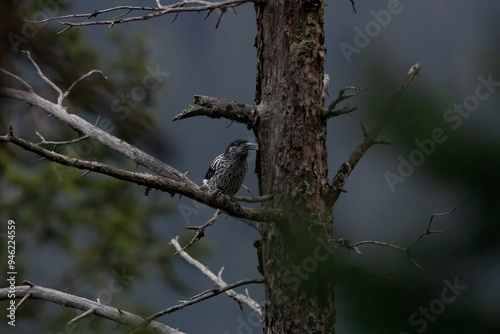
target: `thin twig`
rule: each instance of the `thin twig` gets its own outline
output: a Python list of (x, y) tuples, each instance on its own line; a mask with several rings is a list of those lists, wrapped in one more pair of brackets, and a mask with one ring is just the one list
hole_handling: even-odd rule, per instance
[(37, 74), (58, 93), (59, 99), (63, 94), (63, 93), (60, 88), (56, 85), (49, 79), (43, 74), (40, 68), (37, 63), (33, 60), (29, 51), (22, 51), (27, 54), (27, 56), (36, 69), (37, 70)]
[(33, 88), (25, 81), (21, 78), (14, 74), (1, 68), (0, 67), (0, 72), (1, 72), (13, 78), (21, 83), (24, 87), (28, 89), (29, 92), (34, 92)]
[(242, 218), (232, 217), (243, 222), (247, 225), (256, 229), (259, 231), (260, 231), (260, 223), (257, 221), (250, 220)]
[(395, 245), (385, 242), (369, 240), (357, 242), (353, 244), (348, 239), (344, 239), (332, 240), (339, 246), (354, 250), (359, 254), (362, 255), (362, 254), (358, 247), (362, 245), (369, 244), (391, 248), (405, 252), (406, 254), (413, 262), (419, 269), (424, 270), (418, 263), (412, 255), (410, 251), (424, 236), (436, 233), (443, 233), (443, 231), (435, 230), (431, 230), (431, 227), (434, 217), (439, 216), (444, 216), (449, 215), (454, 212), (457, 208), (453, 208), (453, 209), (447, 212), (443, 213), (437, 213), (432, 215), (429, 221), (426, 231), (417, 237), (417, 239), (408, 247), (403, 247)]
[(260, 308), (260, 305), (245, 295), (239, 294), (232, 290), (237, 287), (248, 284), (261, 284), (265, 282), (264, 279), (248, 279), (239, 281), (228, 285), (221, 279), (222, 269), (219, 272), (219, 276), (217, 276), (201, 263), (190, 256), (184, 251), (182, 251), (180, 246), (177, 239), (171, 239), (171, 243), (177, 250), (181, 250), (180, 253), (183, 258), (189, 263), (193, 265), (197, 268), (219, 286), (218, 288), (207, 290), (193, 297), (186, 301), (183, 301), (179, 304), (168, 308), (152, 315), (144, 320), (144, 322), (130, 334), (137, 333), (151, 322), (161, 316), (174, 312), (183, 308), (200, 302), (207, 299), (211, 298), (224, 292), (233, 298), (238, 298), (238, 301), (245, 303), (261, 316), (262, 316), (262, 312)]
[(19, 302), (16, 306), (16, 310), (29, 298), (33, 295), (29, 292), (19, 301)]
[(89, 76), (94, 73), (96, 73), (100, 74), (103, 78), (107, 80), (108, 78), (99, 70), (92, 70), (87, 73), (83, 75), (73, 82), (63, 95), (59, 97), (58, 102), (59, 105), (61, 105), (63, 99), (68, 95), (75, 85), (83, 79)]
[[(58, 16), (36, 21), (26, 21), (34, 23), (44, 23), (49, 21), (66, 19), (71, 18), (86, 18), (88, 21), (78, 22), (59, 22), (60, 24), (75, 27), (91, 25), (107, 25), (111, 27), (118, 24), (134, 21), (145, 20), (165, 15), (170, 13), (191, 12), (197, 12), (208, 11), (209, 13), (219, 8), (223, 12), (229, 8), (233, 8), (249, 2), (253, 2), (253, 0), (230, 0), (218, 2), (212, 2), (197, 0), (191, 1), (185, 0), (180, 2), (165, 6), (160, 5), (159, 1), (157, 1), (157, 7), (131, 6), (118, 6), (101, 10), (97, 10), (91, 13)], [(102, 14), (122, 10), (128, 11), (124, 14), (118, 15), (110, 20), (96, 21), (90, 20)], [(148, 14), (123, 18), (122, 17), (134, 11), (146, 11), (153, 12)], [(219, 24), (222, 13), (218, 21)]]
[(48, 144), (57, 146), (60, 145), (65, 145), (75, 143), (86, 139), (91, 137), (89, 135), (85, 135), (81, 137), (72, 140), (64, 141), (48, 141), (37, 131), (35, 131), (35, 133), (41, 140), (41, 142), (35, 144), (39, 145)]
[(453, 208), (453, 209), (447, 212), (443, 213), (437, 213), (432, 215), (429, 221), (429, 223), (426, 232), (420, 235), (407, 249), (408, 252), (412, 247), (418, 243), (420, 239), (426, 235), (428, 235), (434, 233), (443, 233), (442, 231), (436, 230), (430, 230), (434, 217), (439, 216), (444, 216), (449, 215), (455, 211), (456, 209), (457, 208)]
[(349, 114), (357, 110), (357, 106), (352, 106), (348, 104), (346, 106), (339, 110), (332, 110), (327, 112), (326, 117), (329, 118), (335, 117), (346, 114)]
[(71, 324), (91, 314), (93, 314), (95, 313), (95, 309), (93, 308), (91, 308), (80, 315), (70, 320), (67, 324)]
[(325, 110), (324, 114), (325, 119), (329, 119), (329, 118), (349, 113), (357, 109), (357, 106), (349, 106), (350, 101), (347, 106), (342, 109), (342, 111), (338, 110), (334, 110), (337, 105), (341, 102), (355, 95), (353, 94), (344, 94), (349, 90), (354, 90), (363, 91), (367, 89), (354, 86), (349, 86), (340, 90), (337, 98), (335, 101), (331, 102), (327, 109)]
[(265, 282), (264, 279), (246, 279), (228, 285), (224, 287), (212, 289), (207, 291), (202, 295), (197, 298), (182, 302), (179, 304), (159, 312), (149, 317), (144, 320), (143, 324), (135, 329), (131, 334), (139, 333), (141, 329), (145, 328), (153, 320), (164, 315), (169, 314), (184, 308), (184, 307), (192, 305), (213, 297), (230, 290), (243, 285), (252, 284), (262, 284)]
[[(184, 259), (190, 264), (194, 266), (221, 288), (226, 287), (227, 283), (222, 280), (222, 274), (224, 267), (221, 268), (217, 276), (212, 272), (204, 265), (195, 259), (190, 256), (187, 252), (181, 250), (179, 244), (176, 239), (172, 239), (171, 243), (180, 253), (182, 258)], [(261, 309), (259, 304), (243, 295), (239, 294), (232, 290), (227, 290), (226, 294), (237, 301), (242, 302), (246, 304), (256, 312), (260, 315), (262, 315)]]
[(212, 218), (210, 219), (204, 224), (200, 226), (187, 226), (186, 229), (196, 230), (195, 234), (189, 243), (180, 249), (175, 253), (174, 252), (174, 256), (183, 251), (199, 240), (203, 237), (204, 237), (204, 231), (205, 229), (213, 224), (217, 218), (222, 212), (220, 209), (217, 209), (214, 214)]
[[(331, 205), (333, 206), (337, 200), (343, 187), (345, 182), (350, 174), (362, 157), (371, 146), (378, 143), (376, 139), (384, 125), (386, 120), (393, 112), (401, 97), (411, 82), (418, 74), (421, 68), (420, 62), (419, 62), (412, 66), (398, 87), (388, 108), (383, 114), (379, 121), (370, 132), (367, 133), (363, 127), (364, 138), (362, 140), (351, 154), (348, 159), (339, 169), (337, 173), (341, 173), (344, 164), (349, 165), (350, 169), (347, 174), (343, 176), (344, 183), (339, 187), (334, 186), (331, 198)], [(344, 93), (339, 93), (339, 99), (342, 94)]]

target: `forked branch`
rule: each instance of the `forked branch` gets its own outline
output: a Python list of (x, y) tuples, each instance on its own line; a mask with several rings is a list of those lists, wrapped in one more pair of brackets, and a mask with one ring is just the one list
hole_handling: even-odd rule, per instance
[(205, 291), (190, 298), (189, 300), (183, 301), (179, 304), (168, 308), (150, 316), (135, 330), (130, 334), (136, 333), (147, 326), (152, 321), (162, 316), (176, 311), (188, 306), (198, 303), (202, 301), (216, 296), (222, 293), (225, 293), (232, 298), (247, 305), (260, 315), (262, 316), (261, 306), (249, 297), (242, 294), (236, 293), (233, 289), (240, 286), (250, 284), (260, 284), (264, 283), (264, 279), (249, 279), (243, 280), (230, 284), (225, 283), (221, 278), (223, 269), (220, 270), (218, 275), (216, 275), (201, 263), (187, 254), (181, 247), (176, 239), (171, 239), (171, 243), (185, 260), (189, 263), (194, 266), (213, 281), (220, 288), (210, 289)]
[[(216, 2), (212, 2), (200, 0), (186, 0), (168, 5), (162, 5), (157, 1), (158, 7), (136, 6), (117, 6), (100, 10), (96, 10), (91, 13), (77, 14), (57, 16), (37, 21), (28, 21), (35, 23), (44, 23), (51, 21), (75, 18), (78, 19), (82, 18), (87, 20), (80, 22), (59, 21), (60, 24), (68, 26), (58, 33), (60, 33), (72, 27), (76, 27), (92, 25), (108, 25), (110, 28), (117, 24), (151, 19), (173, 13), (177, 15), (182, 12), (208, 12), (207, 17), (215, 10), (221, 10), (217, 24), (217, 27), (223, 15), (228, 8), (234, 8), (248, 2), (253, 2), (253, 0), (231, 0)], [(118, 15), (110, 19), (104, 20), (92, 20), (107, 13), (117, 13)], [(127, 16), (131, 13), (142, 12), (149, 12), (148, 14), (132, 16)]]
[(385, 242), (370, 240), (353, 243), (346, 239), (332, 240), (339, 246), (354, 250), (358, 254), (362, 255), (362, 254), (358, 247), (362, 245), (369, 244), (381, 246), (395, 249), (401, 251), (405, 252), (406, 254), (413, 262), (419, 269), (424, 270), (418, 263), (410, 252), (410, 251), (424, 236), (436, 233), (443, 233), (443, 231), (437, 230), (431, 230), (431, 228), (434, 217), (439, 216), (444, 216), (449, 215), (454, 212), (457, 208), (454, 208), (448, 212), (442, 213), (437, 213), (432, 215), (429, 221), (426, 231), (416, 238), (416, 239), (410, 246), (406, 247), (407, 248), (395, 245)]
[(202, 225), (198, 226), (187, 226), (186, 229), (194, 230), (196, 231), (194, 236), (193, 237), (190, 242), (181, 248), (177, 249), (177, 251), (178, 252), (174, 253), (174, 256), (183, 251), (199, 240), (204, 237), (204, 232), (206, 228), (214, 224), (214, 223), (217, 218), (222, 212), (220, 209), (217, 209), (214, 214), (212, 218)]
[[(377, 137), (384, 125), (387, 118), (391, 116), (401, 97), (411, 82), (418, 74), (421, 68), (420, 62), (412, 66), (394, 94), (391, 102), (387, 110), (384, 111), (384, 114), (371, 131), (366, 132), (363, 127), (364, 136), (363, 140), (358, 145), (348, 158), (347, 161), (342, 164), (334, 178), (333, 191), (331, 201), (331, 205), (333, 206), (337, 200), (340, 194), (344, 189), (344, 184), (352, 171), (369, 148), (376, 143), (383, 143), (375, 141)], [(336, 180), (341, 180), (342, 182), (335, 183)]]
[(346, 94), (346, 91), (351, 90), (357, 90), (362, 91), (366, 89), (354, 86), (349, 86), (340, 90), (337, 98), (335, 101), (331, 102), (327, 109), (324, 112), (324, 118), (327, 119), (345, 114), (348, 114), (356, 110), (357, 110), (357, 106), (352, 106), (349, 100), (347, 105), (341, 109), (334, 109), (339, 103), (344, 101), (349, 98), (354, 96), (354, 94)]

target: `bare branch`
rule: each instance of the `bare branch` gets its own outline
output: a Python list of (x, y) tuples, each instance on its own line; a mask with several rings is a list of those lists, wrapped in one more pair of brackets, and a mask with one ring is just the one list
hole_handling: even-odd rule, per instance
[[(412, 66), (394, 94), (390, 105), (379, 122), (375, 126), (371, 131), (367, 133), (363, 129), (364, 137), (362, 140), (351, 154), (346, 162), (350, 167), (350, 171), (344, 177), (344, 183), (347, 178), (365, 153), (371, 146), (377, 143), (376, 139), (384, 125), (386, 119), (391, 115), (404, 92), (411, 82), (422, 68), (419, 62)], [(331, 201), (332, 205), (336, 202), (343, 188), (342, 184), (342, 188), (334, 187)], [(341, 172), (342, 167), (338, 169)]]
[(192, 305), (213, 297), (232, 289), (243, 285), (252, 284), (261, 284), (265, 282), (264, 279), (246, 279), (228, 285), (224, 287), (209, 290), (205, 291), (202, 295), (198, 295), (197, 297), (181, 303), (159, 312), (149, 317), (144, 320), (143, 324), (134, 330), (131, 334), (138, 333), (142, 329), (149, 325), (150, 321), (167, 314), (169, 314), (184, 308), (184, 307)]
[[(92, 310), (97, 316), (114, 321), (119, 324), (128, 325), (134, 327), (140, 326), (143, 322), (144, 318), (135, 314), (83, 298), (55, 290), (35, 285), (33, 283), (25, 281), (23, 286), (16, 286), (15, 291), (15, 299), (29, 297), (27, 298), (49, 301), (60, 305), (85, 311), (84, 314)], [(184, 333), (170, 327), (159, 322), (151, 321), (146, 326), (155, 333), (184, 334)], [(12, 299), (8, 296), (13, 292), (8, 288), (0, 288), (0, 300), (5, 300)], [(70, 321), (76, 321), (83, 316), (83, 314)], [(21, 303), (17, 304), (19, 308)]]
[(234, 218), (243, 222), (247, 225), (252, 227), (259, 231), (261, 230), (260, 227), (260, 223), (258, 221), (254, 221), (247, 219), (236, 217), (234, 217)]
[(96, 310), (93, 308), (86, 311), (80, 315), (70, 320), (67, 324), (70, 324), (78, 321), (89, 315), (94, 314)]
[(455, 211), (457, 209), (455, 208), (447, 212), (443, 213), (441, 213), (433, 214), (430, 219), (429, 222), (426, 232), (420, 235), (407, 249), (407, 251), (408, 251), (420, 241), (420, 239), (426, 235), (428, 235), (434, 233), (444, 233), (441, 231), (435, 230), (431, 230), (432, 220), (433, 222), (434, 217), (439, 216), (444, 216), (449, 215)]
[(37, 145), (42, 145), (44, 144), (49, 145), (51, 144), (56, 146), (61, 145), (65, 145), (74, 143), (90, 138), (88, 135), (85, 135), (75, 139), (66, 141), (48, 141), (37, 131), (35, 131), (36, 135), (41, 139), (41, 142), (37, 143)]
[(60, 105), (59, 100), (62, 97), (63, 93), (60, 88), (56, 86), (53, 82), (44, 75), (41, 70), (37, 63), (33, 60), (29, 51), (22, 51), (27, 54), (27, 56), (36, 69), (37, 70), (37, 74), (48, 84), (58, 93), (59, 97), (58, 101), (58, 105)]
[(73, 128), (85, 134), (119, 153), (124, 155), (136, 163), (150, 169), (160, 175), (177, 180), (181, 180), (186, 183), (195, 186), (194, 182), (178, 171), (170, 166), (127, 143), (117, 138), (102, 130), (96, 125), (91, 124), (74, 114), (69, 114), (62, 105), (62, 99), (69, 94), (70, 90), (82, 79), (93, 73), (100, 73), (100, 71), (91, 71), (82, 76), (73, 83), (68, 90), (64, 93), (42, 73), (39, 67), (27, 51), (28, 57), (37, 70), (39, 76), (55, 89), (59, 94), (57, 105), (44, 99), (32, 91), (28, 92), (10, 88), (0, 88), (0, 96), (14, 98), (38, 107), (46, 111), (60, 120), (66, 123)]
[[(176, 249), (180, 253), (181, 257), (187, 261), (190, 264), (194, 266), (221, 288), (228, 287), (227, 283), (222, 280), (222, 272), (224, 268), (222, 267), (217, 276), (212, 272), (204, 265), (192, 257), (183, 250), (181, 249), (177, 239), (171, 239), (171, 243)], [(261, 316), (262, 316), (261, 306), (258, 303), (244, 295), (239, 294), (232, 290), (225, 290), (226, 294), (230, 297), (238, 301), (246, 304)], [(204, 295), (207, 292), (205, 292), (196, 296)], [(262, 282), (260, 279), (258, 282)]]
[(34, 93), (24, 91), (10, 88), (0, 88), (0, 96), (5, 97), (11, 97), (38, 107), (48, 112), (67, 124), (117, 152), (122, 154), (136, 163), (145, 167), (162, 176), (184, 182), (194, 187), (196, 185), (184, 175), (172, 167), (138, 149), (124, 141), (119, 139), (91, 124), (85, 120), (74, 114), (69, 114), (64, 107), (46, 100)]
[(355, 106), (349, 106), (349, 101), (348, 105), (341, 110), (334, 110), (337, 105), (341, 102), (355, 95), (353, 94), (344, 94), (348, 90), (357, 90), (362, 91), (366, 89), (354, 86), (349, 86), (340, 90), (337, 99), (331, 103), (328, 107), (324, 112), (324, 118), (327, 119), (344, 114), (347, 114), (356, 110), (358, 108)]
[(341, 116), (339, 115), (349, 114), (357, 110), (357, 106), (352, 106), (348, 104), (343, 108), (339, 110), (335, 110), (327, 111), (325, 115), (326, 118), (328, 119), (334, 117)]
[(176, 238), (171, 240), (171, 243), (183, 258), (190, 264), (194, 266), (213, 281), (219, 288), (207, 290), (190, 298), (189, 300), (183, 301), (179, 304), (171, 307), (152, 315), (144, 320), (144, 322), (131, 333), (136, 333), (147, 326), (150, 322), (159, 317), (176, 311), (188, 306), (192, 305), (213, 297), (224, 292), (233, 299), (246, 304), (261, 316), (262, 316), (261, 306), (249, 297), (245, 295), (236, 293), (233, 289), (246, 284), (264, 283), (264, 279), (248, 279), (239, 281), (229, 285), (221, 279), (223, 269), (222, 267), (217, 276), (201, 263), (190, 256), (182, 249)]
[(29, 92), (34, 92), (33, 88), (25, 81), (21, 78), (14, 74), (1, 68), (0, 67), (0, 72), (1, 72), (13, 78), (19, 82), (26, 88), (27, 88)]
[(199, 240), (203, 237), (204, 237), (204, 231), (205, 229), (213, 224), (217, 218), (222, 212), (220, 209), (217, 209), (214, 214), (212, 218), (210, 219), (204, 224), (200, 226), (187, 226), (186, 229), (196, 230), (196, 232), (194, 236), (190, 242), (180, 249), (179, 248), (175, 254), (174, 252), (174, 256), (183, 251)]
[(64, 165), (100, 173), (122, 180), (150, 188), (168, 192), (173, 194), (177, 193), (205, 204), (222, 210), (230, 215), (251, 220), (266, 222), (278, 219), (282, 215), (278, 209), (265, 208), (256, 209), (252, 208), (243, 208), (235, 201), (223, 196), (211, 196), (207, 193), (199, 190), (197, 186), (183, 181), (144, 173), (131, 172), (94, 161), (88, 161), (71, 158), (43, 148), (33, 143), (13, 135), (12, 128), (6, 136), (0, 136), (0, 141), (6, 142), (10, 142), (35, 153), (49, 160)]
[(61, 104), (63, 99), (67, 96), (75, 85), (83, 79), (91, 75), (91, 74), (96, 73), (100, 74), (103, 78), (107, 80), (108, 79), (101, 71), (97, 70), (92, 70), (87, 73), (83, 75), (73, 82), (67, 90), (60, 98), (60, 103), (58, 100), (58, 104)]
[[(186, 229), (195, 230), (196, 232), (191, 241), (175, 253), (174, 256), (178, 254), (179, 252), (183, 251), (199, 240), (204, 237), (204, 230), (213, 224), (219, 215), (224, 212), (219, 209), (217, 209), (214, 214), (212, 218), (207, 221), (207, 222), (200, 226), (187, 226)], [(238, 197), (234, 200), (250, 203), (272, 200), (274, 196), (271, 194), (263, 196), (254, 198), (255, 197)], [(243, 218), (236, 218), (243, 221), (249, 225), (258, 229), (256, 225), (257, 222), (250, 221)]]
[(419, 236), (417, 238), (410, 246), (406, 248), (385, 242), (377, 241), (370, 240), (357, 242), (353, 244), (348, 240), (343, 238), (336, 240), (329, 240), (340, 246), (346, 248), (356, 251), (358, 254), (362, 255), (362, 254), (358, 247), (362, 245), (369, 244), (391, 248), (405, 252), (406, 254), (413, 262), (419, 269), (424, 270), (418, 263), (412, 255), (410, 251), (424, 236), (436, 233), (443, 233), (442, 231), (436, 230), (431, 230), (432, 220), (437, 216), (445, 216), (450, 214), (454, 212), (457, 208), (453, 208), (453, 209), (445, 213), (441, 213), (433, 214), (430, 219), (426, 231)]
[[(233, 8), (249, 2), (253, 2), (253, 0), (230, 0), (218, 2), (212, 2), (197, 0), (192, 1), (185, 0), (180, 2), (165, 6), (161, 5), (157, 0), (157, 7), (131, 6), (118, 6), (101, 10), (96, 10), (92, 13), (68, 15), (52, 17), (47, 19), (36, 21), (28, 21), (35, 23), (42, 23), (50, 21), (72, 18), (86, 18), (88, 21), (78, 22), (58, 22), (61, 24), (71, 27), (75, 27), (93, 25), (107, 25), (111, 27), (118, 24), (135, 21), (146, 20), (172, 13), (187, 12), (198, 12), (207, 11), (211, 12), (219, 8), (223, 14), (229, 8)], [(118, 15), (110, 20), (94, 21), (90, 20), (102, 14), (123, 10), (127, 13)], [(153, 13), (123, 18), (122, 17), (127, 15), (131, 12), (136, 12), (139, 11), (148, 11)], [(219, 18), (217, 26), (221, 19)]]
[(195, 106), (191, 106), (173, 118), (173, 121), (175, 121), (191, 117), (203, 115), (212, 118), (226, 118), (241, 123), (246, 124), (250, 127), (254, 126), (257, 120), (257, 115), (256, 106), (248, 105), (228, 100), (215, 98), (206, 96), (194, 95), (194, 102)]

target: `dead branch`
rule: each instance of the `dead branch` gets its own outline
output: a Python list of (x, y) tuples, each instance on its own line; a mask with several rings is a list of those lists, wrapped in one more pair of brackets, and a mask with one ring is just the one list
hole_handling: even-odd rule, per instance
[(349, 104), (347, 105), (341, 109), (337, 109), (329, 111), (326, 113), (325, 117), (328, 118), (336, 117), (342, 115), (349, 114), (357, 110), (357, 106), (352, 106)]
[(33, 93), (34, 91), (31, 85), (30, 85), (25, 81), (21, 78), (16, 75), (1, 68), (0, 67), (0, 72), (16, 80), (22, 84), (28, 91)]
[(205, 96), (195, 95), (194, 98), (194, 106), (191, 106), (173, 118), (173, 121), (175, 121), (191, 117), (203, 115), (212, 118), (226, 118), (230, 120), (245, 124), (250, 128), (257, 122), (257, 110), (256, 106), (239, 103), (233, 101)]
[(217, 288), (205, 291), (202, 295), (198, 295), (197, 297), (181, 303), (159, 312), (145, 319), (143, 323), (132, 332), (131, 334), (137, 333), (149, 325), (150, 321), (167, 314), (169, 314), (184, 308), (185, 307), (195, 304), (218, 295), (227, 291), (243, 285), (252, 284), (260, 284), (264, 283), (264, 279), (246, 279), (233, 283), (221, 288)]
[(429, 221), (426, 231), (417, 237), (417, 239), (408, 247), (403, 247), (395, 245), (385, 242), (369, 240), (352, 243), (348, 240), (342, 238), (337, 240), (333, 240), (335, 244), (339, 245), (339, 246), (353, 250), (357, 253), (361, 255), (362, 254), (358, 247), (362, 245), (369, 244), (391, 248), (401, 251), (405, 252), (406, 254), (413, 262), (419, 269), (424, 270), (418, 263), (412, 255), (410, 251), (424, 236), (436, 233), (443, 233), (443, 231), (437, 230), (431, 230), (431, 227), (434, 217), (439, 216), (444, 216), (449, 215), (454, 212), (457, 208), (454, 208), (448, 212), (442, 213), (437, 213), (432, 215)]
[(75, 139), (66, 141), (48, 141), (37, 131), (35, 131), (35, 134), (42, 140), (36, 145), (54, 145), (54, 148), (59, 145), (65, 145), (74, 143), (90, 138), (88, 135), (85, 135)]
[(217, 218), (222, 212), (220, 209), (217, 209), (214, 214), (212, 218), (207, 221), (207, 222), (200, 226), (187, 226), (186, 229), (195, 230), (196, 232), (190, 242), (183, 247), (179, 249), (178, 249), (176, 253), (174, 253), (174, 256), (183, 251), (199, 240), (203, 237), (204, 237), (204, 231), (205, 229), (213, 224)]
[[(16, 286), (15, 291), (15, 299), (23, 298), (17, 305), (17, 309), (27, 298), (47, 301), (64, 306), (85, 311), (83, 314), (74, 318), (69, 322), (75, 322), (87, 315), (91, 312), (100, 317), (113, 321), (117, 323), (135, 327), (139, 326), (143, 324), (144, 318), (135, 314), (110, 306), (105, 305), (84, 298), (69, 294), (56, 290), (39, 286), (27, 281), (23, 281), (24, 286)], [(185, 334), (160, 322), (152, 321), (144, 326), (156, 333), (179, 334)], [(7, 296), (13, 292), (6, 288), (0, 288), (0, 300), (5, 300), (12, 299)]]
[[(214, 214), (212, 218), (207, 221), (207, 222), (200, 226), (187, 226), (186, 229), (195, 230), (196, 232), (191, 241), (175, 253), (174, 256), (178, 254), (179, 252), (183, 251), (199, 240), (204, 237), (204, 230), (208, 227), (212, 225), (220, 214), (225, 213), (221, 210), (217, 209)], [(272, 200), (274, 196), (271, 194), (258, 197), (235, 197), (235, 201), (241, 201), (251, 203), (259, 202)], [(253, 227), (258, 229), (258, 222), (251, 221), (247, 219), (235, 217), (236, 219), (240, 220)]]
[(10, 142), (25, 149), (33, 152), (51, 161), (67, 166), (99, 173), (150, 188), (168, 192), (173, 194), (177, 193), (215, 208), (218, 208), (233, 216), (247, 219), (266, 222), (276, 219), (280, 216), (280, 212), (276, 209), (264, 208), (257, 209), (251, 208), (243, 208), (235, 201), (223, 196), (212, 196), (198, 189), (196, 185), (192, 186), (184, 181), (180, 181), (160, 176), (143, 173), (132, 172), (94, 161), (81, 160), (73, 158), (51, 151), (45, 149), (33, 143), (18, 137), (14, 135), (11, 128), (9, 132), (6, 136), (0, 136), (0, 141), (6, 142)]
[(40, 68), (33, 59), (28, 51), (26, 54), (36, 69), (39, 76), (59, 93), (57, 104), (44, 99), (32, 91), (26, 91), (10, 88), (0, 88), (0, 97), (10, 97), (38, 107), (59, 119), (75, 129), (121, 154), (129, 158), (137, 164), (145, 167), (160, 175), (176, 180), (180, 180), (193, 186), (195, 185), (187, 176), (170, 166), (140, 150), (124, 141), (117, 138), (102, 130), (98, 127), (89, 123), (77, 115), (68, 113), (65, 107), (62, 106), (62, 101), (69, 93), (72, 87), (81, 80), (91, 74), (99, 71), (91, 71), (81, 77), (74, 82), (67, 91), (63, 93), (62, 90), (49, 80), (42, 72)]
[[(224, 267), (222, 267), (217, 276), (212, 272), (208, 268), (181, 249), (176, 237), (175, 239), (171, 239), (171, 244), (175, 247), (177, 251), (181, 256), (184, 259), (190, 264), (194, 266), (221, 288), (228, 286), (227, 283), (222, 280), (222, 274)], [(228, 296), (238, 301), (246, 304), (261, 316), (262, 316), (261, 306), (258, 303), (244, 295), (239, 294), (232, 290), (227, 290), (226, 293)], [(204, 292), (196, 296), (197, 297), (206, 293)]]
[(223, 267), (217, 276), (205, 266), (187, 254), (181, 247), (176, 239), (171, 239), (171, 243), (185, 260), (199, 269), (204, 274), (219, 286), (219, 288), (211, 289), (205, 291), (193, 297), (186, 301), (181, 301), (181, 303), (161, 311), (146, 318), (142, 324), (130, 334), (136, 333), (147, 326), (153, 320), (164, 315), (174, 312), (183, 308), (213, 297), (225, 292), (229, 296), (240, 302), (245, 303), (262, 317), (262, 313), (260, 305), (247, 296), (236, 293), (233, 289), (240, 286), (248, 284), (260, 284), (264, 283), (264, 279), (249, 279), (243, 280), (230, 284), (229, 285), (222, 280), (221, 276), (223, 269)]
[[(394, 111), (401, 97), (411, 82), (418, 74), (421, 68), (420, 62), (412, 66), (394, 94), (390, 106), (384, 113), (380, 120), (371, 131), (367, 133), (363, 129), (364, 137), (362, 140), (351, 154), (346, 162), (342, 164), (337, 173), (343, 173), (344, 168), (344, 164), (348, 164), (350, 168), (346, 175), (342, 175), (344, 182), (341, 187), (333, 187), (332, 198), (332, 205), (335, 203), (339, 196), (348, 177), (362, 157), (371, 146), (378, 143), (376, 139), (384, 125), (386, 120)], [(338, 177), (336, 176), (334, 180)]]
[[(199, 0), (185, 0), (180, 2), (164, 6), (157, 1), (158, 7), (132, 6), (118, 6), (101, 10), (96, 10), (91, 13), (66, 15), (53, 17), (37, 21), (28, 21), (35, 23), (44, 23), (50, 21), (74, 18), (85, 18), (87, 21), (77, 22), (58, 22), (68, 27), (59, 32), (60, 33), (72, 27), (76, 27), (92, 25), (106, 25), (110, 28), (117, 24), (150, 19), (173, 13), (177, 14), (181, 12), (198, 12), (208, 11), (208, 15), (215, 10), (220, 10), (221, 13), (216, 26), (218, 26), (222, 16), (228, 8), (233, 8), (249, 2), (253, 2), (253, 0), (230, 0), (218, 2), (211, 2)], [(109, 20), (93, 21), (93, 19), (103, 14), (125, 11)], [(153, 12), (148, 14), (128, 17), (124, 17), (133, 12), (139, 11), (144, 11)]]
[(347, 114), (357, 110), (357, 106), (350, 106), (350, 100), (345, 107), (340, 110), (335, 110), (335, 107), (341, 102), (349, 98), (354, 96), (354, 94), (345, 94), (347, 90), (357, 90), (362, 91), (366, 89), (354, 86), (349, 86), (340, 90), (337, 98), (335, 101), (331, 102), (327, 109), (324, 112), (324, 118), (327, 119), (338, 116), (343, 114)]
[(0, 97), (11, 97), (38, 107), (48, 112), (78, 131), (85, 134), (117, 152), (122, 154), (136, 163), (145, 167), (160, 175), (176, 180), (181, 180), (194, 186), (195, 184), (184, 175), (172, 167), (153, 157), (140, 150), (124, 141), (117, 138), (95, 126), (76, 115), (68, 113), (64, 107), (56, 104), (44, 99), (37, 94), (28, 92), (21, 90), (9, 88), (0, 88)]

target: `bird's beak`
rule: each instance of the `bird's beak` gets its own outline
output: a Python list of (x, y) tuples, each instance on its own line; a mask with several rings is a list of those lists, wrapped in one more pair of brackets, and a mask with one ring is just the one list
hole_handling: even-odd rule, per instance
[(246, 142), (248, 143), (246, 145), (249, 150), (258, 150), (258, 145), (255, 143)]

